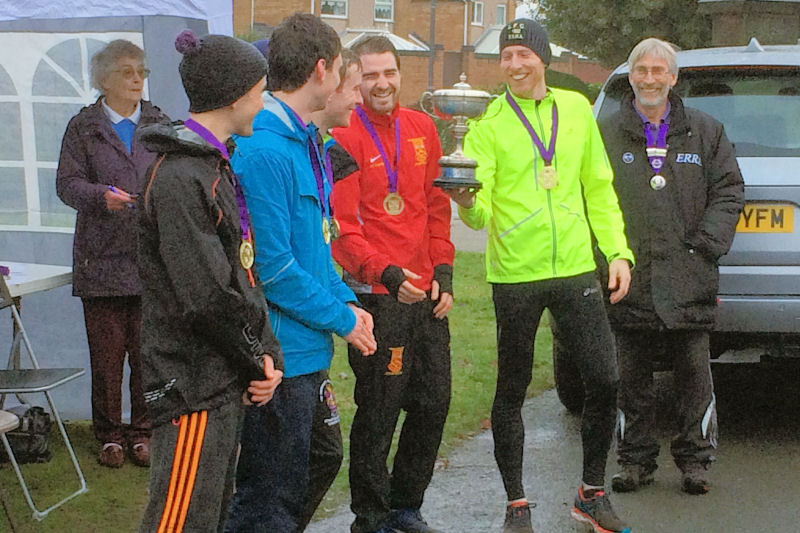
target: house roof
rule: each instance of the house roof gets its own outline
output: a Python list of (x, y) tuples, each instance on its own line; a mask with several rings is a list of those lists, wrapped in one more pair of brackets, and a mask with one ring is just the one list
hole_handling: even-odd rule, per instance
[[(491, 25), (478, 38), (473, 45), (475, 49), (475, 54), (499, 55), (500, 51), (499, 46), (499, 38), (504, 25)], [(550, 42), (551, 55), (555, 59), (571, 54), (575, 55), (580, 59), (587, 59), (586, 57), (561, 46)]]
[(347, 47), (351, 47), (368, 36), (379, 35), (387, 37), (399, 52), (429, 52), (429, 47), (420, 41), (415, 39), (414, 41), (402, 38), (386, 30), (376, 29), (356, 29), (346, 28), (340, 35), (342, 46)]

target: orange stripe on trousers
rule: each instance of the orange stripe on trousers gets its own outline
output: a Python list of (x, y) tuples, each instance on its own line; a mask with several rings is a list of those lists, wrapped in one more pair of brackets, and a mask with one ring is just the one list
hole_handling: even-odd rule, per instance
[(183, 499), (180, 503), (180, 509), (178, 515), (177, 531), (182, 532), (186, 519), (196, 478), (203, 445), (207, 419), (207, 411), (201, 411), (200, 413), (196, 436), (194, 440), (189, 471), (189, 477), (187, 481), (187, 490), (184, 491)]
[(180, 416), (179, 430), (175, 448), (167, 497), (157, 533), (180, 533), (184, 525), (195, 481), (198, 463), (206, 426), (207, 412), (203, 411)]

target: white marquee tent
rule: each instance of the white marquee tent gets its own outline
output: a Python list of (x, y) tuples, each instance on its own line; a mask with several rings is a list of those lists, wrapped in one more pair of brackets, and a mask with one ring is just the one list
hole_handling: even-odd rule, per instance
[[(188, 104), (176, 70), (181, 56), (174, 50), (174, 37), (187, 27), (199, 35), (207, 33), (232, 34), (232, 0), (0, 0), (0, 165), (0, 264), (6, 261), (71, 265), (72, 235), (75, 217), (74, 211), (61, 203), (55, 193), (55, 176), (62, 137), (69, 119), (84, 106), (95, 101), (98, 95), (89, 82), (89, 60), (105, 43), (118, 38), (127, 39), (143, 47), (151, 73), (144, 94), (174, 119), (185, 118)], [(23, 299), (23, 317), (42, 365), (89, 367), (89, 362), (80, 302), (71, 296), (71, 287), (64, 287)], [(89, 417), (89, 371), (61, 394), (69, 405), (63, 410), (67, 417)], [(10, 324), (0, 314), (0, 355), (10, 343)]]

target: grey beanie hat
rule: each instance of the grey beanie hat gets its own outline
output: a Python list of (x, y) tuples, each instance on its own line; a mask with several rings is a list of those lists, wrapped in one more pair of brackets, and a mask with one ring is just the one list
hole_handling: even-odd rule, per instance
[(175, 47), (183, 56), (179, 69), (183, 85), (190, 103), (189, 112), (199, 113), (221, 108), (231, 104), (244, 95), (266, 75), (267, 65), (265, 58), (255, 46), (242, 40), (228, 36), (209, 34), (198, 39), (190, 30), (185, 30), (175, 39)]
[(500, 37), (500, 52), (507, 46), (514, 45), (520, 45), (531, 49), (542, 61), (545, 65), (549, 65), (551, 60), (551, 53), (547, 31), (537, 22), (531, 19), (523, 18), (519, 18), (508, 23), (501, 32)]

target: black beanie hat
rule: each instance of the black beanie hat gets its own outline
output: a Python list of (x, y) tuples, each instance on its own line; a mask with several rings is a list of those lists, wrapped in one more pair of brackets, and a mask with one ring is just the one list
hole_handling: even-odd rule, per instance
[(190, 103), (189, 112), (199, 113), (219, 109), (235, 102), (252, 88), (267, 73), (267, 63), (260, 51), (251, 44), (239, 39), (223, 35), (205, 35), (199, 39), (188, 29), (178, 35), (175, 41), (175, 47), (183, 56), (179, 69), (183, 85)]
[(500, 37), (500, 52), (507, 46), (514, 45), (520, 45), (531, 49), (542, 61), (545, 65), (549, 65), (551, 60), (551, 53), (547, 31), (538, 23), (532, 19), (522, 18), (518, 18), (508, 23), (501, 32)]

